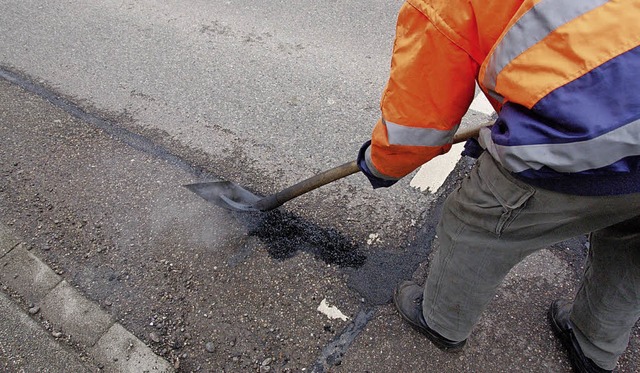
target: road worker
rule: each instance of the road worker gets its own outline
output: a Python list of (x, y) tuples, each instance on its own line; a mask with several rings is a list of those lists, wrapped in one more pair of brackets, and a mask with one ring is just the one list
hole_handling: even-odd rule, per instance
[(640, 1), (569, 0), (506, 0), (500, 1), (408, 0), (399, 13), (389, 79), (381, 100), (381, 117), (358, 156), (359, 167), (375, 187), (387, 187), (436, 156), (449, 151), (453, 137), (474, 96), (476, 81), (499, 115), (494, 125), (481, 131), (476, 142), (468, 142), (466, 154), (480, 156), (470, 173), (446, 200), (437, 230), (438, 242), (424, 287), (410, 281), (399, 284), (393, 300), (401, 316), (442, 350), (459, 352), (502, 280), (513, 266), (537, 250), (572, 237), (589, 233), (590, 247), (583, 280), (573, 300), (555, 300), (547, 313), (552, 328), (569, 353), (569, 360), (577, 372), (611, 371), (626, 348), (633, 327), (640, 316), (640, 21)]

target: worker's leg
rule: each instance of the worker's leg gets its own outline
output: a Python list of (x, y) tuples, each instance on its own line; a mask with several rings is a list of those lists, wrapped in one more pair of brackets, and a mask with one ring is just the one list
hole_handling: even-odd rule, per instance
[(425, 287), (423, 305), (423, 314), (428, 326), (446, 338), (458, 342), (467, 338), (487, 304), (510, 269), (528, 255), (542, 247), (628, 219), (636, 215), (640, 204), (640, 194), (614, 197), (577, 197), (535, 188), (514, 178), (485, 153), (458, 190), (447, 199), (438, 229), (438, 247), (433, 259)]
[(594, 232), (590, 238), (591, 247), (583, 281), (575, 299), (571, 316), (575, 334), (584, 354), (604, 369), (613, 369), (619, 357), (627, 347), (631, 330), (640, 317), (640, 216), (628, 221)]

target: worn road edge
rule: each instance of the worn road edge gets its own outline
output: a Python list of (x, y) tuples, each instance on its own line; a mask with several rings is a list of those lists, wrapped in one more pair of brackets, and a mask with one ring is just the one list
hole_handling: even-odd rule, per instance
[(43, 262), (26, 249), (21, 240), (4, 224), (0, 223), (0, 282), (4, 291), (10, 290), (20, 295), (25, 302), (35, 307), (41, 318), (53, 327), (53, 333), (59, 337), (65, 336), (75, 343), (106, 372), (174, 372), (173, 366), (156, 354), (140, 340), (115, 321), (113, 316), (102, 310), (98, 304), (85, 297)]

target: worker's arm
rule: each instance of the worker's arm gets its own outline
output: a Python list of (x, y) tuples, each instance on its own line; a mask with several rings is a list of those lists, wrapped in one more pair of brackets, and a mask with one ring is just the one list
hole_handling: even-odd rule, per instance
[(468, 54), (440, 31), (441, 27), (450, 27), (440, 19), (434, 22), (410, 4), (405, 3), (399, 14), (389, 79), (381, 101), (382, 117), (374, 128), (370, 147), (365, 145), (361, 153), (361, 169), (372, 179), (393, 181), (403, 177), (434, 157), (449, 151), (453, 137), (474, 96), (475, 81), (479, 66)]

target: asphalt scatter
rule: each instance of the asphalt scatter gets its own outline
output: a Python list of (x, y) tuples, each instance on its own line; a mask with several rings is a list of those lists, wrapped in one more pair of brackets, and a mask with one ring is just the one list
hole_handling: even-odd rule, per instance
[(295, 256), (300, 250), (313, 254), (315, 258), (322, 260), (326, 263), (343, 267), (359, 268), (366, 262), (366, 256), (353, 240), (334, 228), (322, 227), (287, 211), (275, 210), (268, 212), (253, 214), (242, 214), (248, 229), (248, 235), (259, 238), (266, 247), (267, 252), (275, 259), (284, 260)]

